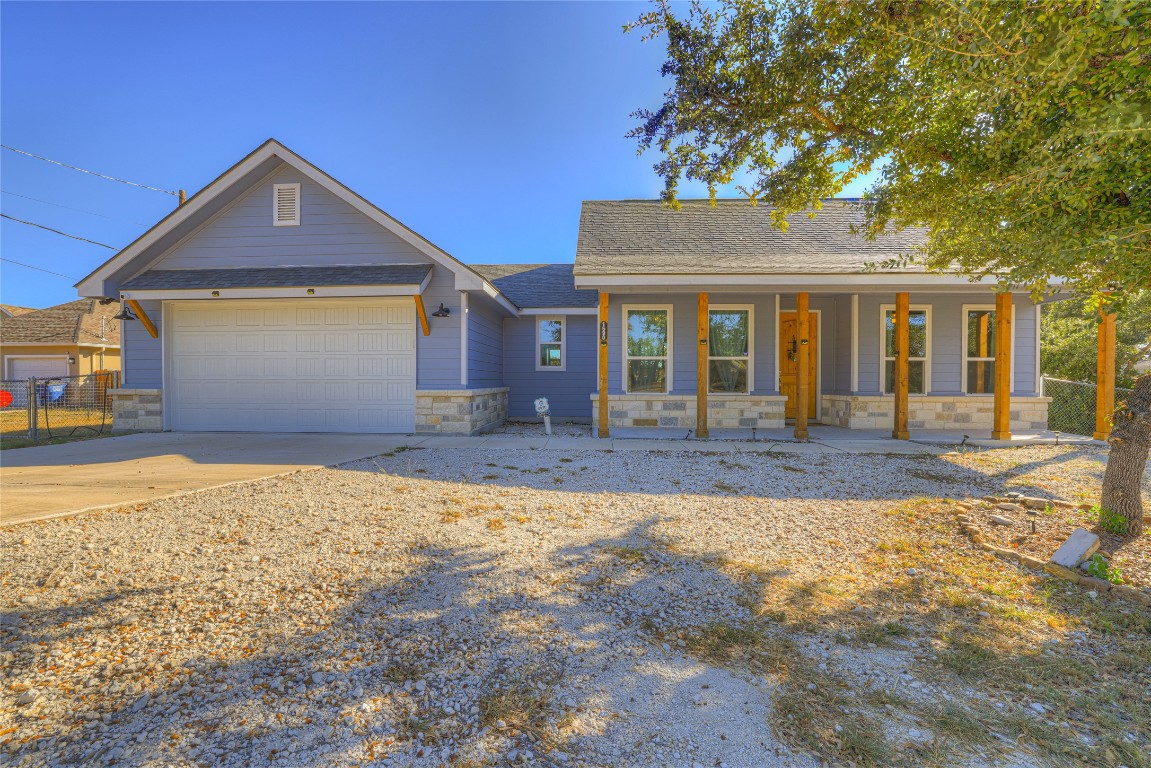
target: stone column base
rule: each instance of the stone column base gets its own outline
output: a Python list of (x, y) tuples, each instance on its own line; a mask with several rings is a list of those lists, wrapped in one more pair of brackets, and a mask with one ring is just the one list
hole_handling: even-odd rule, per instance
[(416, 432), (423, 434), (435, 433), (465, 435), (476, 435), (501, 425), (507, 420), (509, 387), (460, 390), (416, 390)]
[(137, 389), (119, 388), (108, 390), (108, 394), (112, 397), (113, 431), (140, 431), (157, 432), (164, 431), (162, 389)]
[[(609, 398), (609, 428), (651, 427), (696, 428), (696, 397), (691, 395), (645, 394), (611, 394)], [(708, 429), (738, 428), (745, 429), (768, 429), (784, 427), (784, 408), (787, 397), (780, 395), (713, 395), (708, 396)], [(592, 393), (592, 425), (598, 424), (599, 408), (598, 395)]]
[[(908, 398), (908, 429), (955, 430), (992, 428), (993, 400), (992, 396), (971, 396), (913, 395)], [(822, 399), (821, 423), (856, 429), (890, 429), (893, 421), (894, 397), (873, 395), (824, 395)], [(1045, 430), (1047, 426), (1048, 407), (1052, 398), (1033, 396), (1012, 396), (1010, 404), (1010, 422), (1012, 431), (1028, 431)]]

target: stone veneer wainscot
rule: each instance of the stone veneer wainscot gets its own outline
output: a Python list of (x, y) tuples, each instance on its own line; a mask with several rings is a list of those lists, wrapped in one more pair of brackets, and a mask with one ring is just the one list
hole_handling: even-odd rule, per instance
[[(993, 396), (958, 396), (926, 395), (908, 397), (908, 429), (958, 430), (963, 429), (992, 429)], [(822, 423), (855, 429), (879, 429), (892, 427), (894, 396), (862, 395), (832, 395), (824, 394), (821, 401)], [(1048, 406), (1052, 398), (1033, 396), (1012, 396), (1010, 400), (1010, 428), (1015, 431), (1047, 430)]]
[(108, 390), (108, 395), (112, 396), (113, 431), (143, 431), (158, 432), (163, 431), (163, 402), (161, 389), (139, 389), (120, 388)]
[(507, 417), (509, 387), (461, 390), (416, 390), (416, 433), (435, 433), (469, 435), (479, 434), (503, 424)]
[[(666, 427), (694, 429), (696, 425), (696, 397), (692, 395), (644, 394), (611, 394), (609, 398), (609, 428), (650, 427)], [(784, 410), (786, 397), (781, 395), (748, 395), (710, 394), (708, 398), (708, 428), (720, 429), (727, 428), (761, 429), (782, 428), (784, 424)], [(592, 423), (597, 425), (599, 408), (598, 395), (592, 394)]]

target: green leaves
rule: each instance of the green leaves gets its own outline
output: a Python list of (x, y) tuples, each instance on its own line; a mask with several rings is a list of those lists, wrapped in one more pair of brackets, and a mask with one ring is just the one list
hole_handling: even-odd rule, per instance
[(1054, 0), (1044, 3), (963, 1), (945, 4), (895, 0), (879, 3), (803, 0), (781, 4), (743, 0), (725, 0), (717, 9), (694, 6), (682, 19), (661, 3), (636, 23), (650, 34), (666, 34), (669, 58), (662, 71), (673, 81), (660, 108), (635, 113), (642, 123), (630, 133), (642, 150), (656, 148), (664, 157), (654, 166), (665, 182), (664, 198), (674, 205), (680, 178), (699, 179), (714, 192), (749, 167), (755, 180), (740, 192), (779, 209), (779, 222), (840, 192), (850, 180), (883, 162), (881, 177), (866, 199), (867, 235), (878, 238), (887, 229), (922, 225), (931, 232), (927, 248), (911, 257), (936, 270), (955, 269), (1043, 292), (1052, 281), (1072, 283), (1081, 293), (1151, 286), (1151, 106), (1146, 85), (1151, 79), (1151, 5), (1141, 0), (1118, 0), (1095, 4)]

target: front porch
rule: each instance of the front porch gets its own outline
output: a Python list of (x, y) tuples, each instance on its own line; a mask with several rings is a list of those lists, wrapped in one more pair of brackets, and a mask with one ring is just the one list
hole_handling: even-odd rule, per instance
[[(815, 426), (859, 432), (878, 431), (898, 440), (936, 438), (958, 443), (965, 433), (975, 439), (1010, 441), (1017, 435), (1027, 441), (1056, 435), (1046, 432), (1049, 399), (1040, 394), (1039, 332), (1041, 308), (1026, 295), (995, 291), (995, 285), (939, 286), (927, 283), (917, 292), (827, 284), (815, 292), (759, 292), (714, 285), (709, 292), (656, 294), (642, 289), (599, 294), (598, 389), (591, 394), (593, 432), (602, 438), (669, 430), (698, 440), (754, 431), (778, 439), (812, 439)], [(1113, 315), (1100, 324), (1099, 364), (1100, 402), (1112, 402), (1105, 394), (1114, 361)], [(1109, 427), (1110, 409), (1099, 409), (1095, 439), (1105, 438)]]

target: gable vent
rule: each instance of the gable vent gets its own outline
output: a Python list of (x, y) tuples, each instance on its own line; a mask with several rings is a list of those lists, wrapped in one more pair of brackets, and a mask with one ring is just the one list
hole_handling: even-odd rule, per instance
[(274, 184), (273, 226), (294, 226), (300, 224), (300, 183)]

